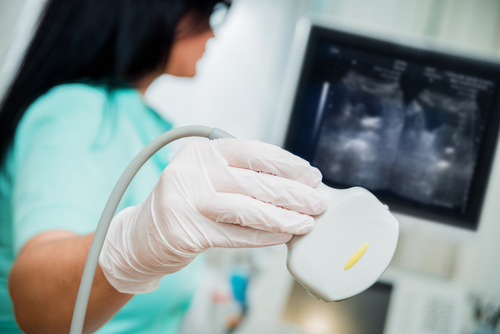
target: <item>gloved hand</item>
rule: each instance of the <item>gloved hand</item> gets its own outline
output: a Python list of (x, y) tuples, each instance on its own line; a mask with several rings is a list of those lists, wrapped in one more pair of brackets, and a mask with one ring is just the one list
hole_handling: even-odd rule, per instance
[(164, 170), (159, 181), (147, 199), (138, 206), (126, 208), (113, 218), (99, 260), (100, 265), (107, 279), (119, 292), (135, 294), (150, 292), (157, 288), (161, 279), (164, 275), (176, 272), (188, 265), (196, 256), (211, 247), (238, 248), (264, 247), (288, 242), (294, 234), (305, 234), (312, 229), (315, 220), (310, 216), (322, 213), (326, 207), (326, 195), (314, 188), (320, 183), (322, 176), (318, 169), (310, 166), (308, 162), (276, 146), (254, 141), (246, 141), (234, 139), (221, 139), (210, 141), (187, 143)]

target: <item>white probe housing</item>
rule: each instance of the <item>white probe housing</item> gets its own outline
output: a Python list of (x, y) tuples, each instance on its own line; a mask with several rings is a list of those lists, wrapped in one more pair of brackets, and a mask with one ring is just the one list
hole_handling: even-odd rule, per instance
[(302, 236), (295, 236), (287, 243), (288, 249), (287, 267), (292, 276), (313, 296), (327, 302), (344, 300), (359, 294), (374, 284), (385, 271), (392, 259), (397, 245), (399, 233), (399, 223), (390, 212), (387, 206), (381, 203), (374, 195), (364, 188), (356, 187), (343, 190), (335, 189), (321, 184), (316, 188), (323, 191), (328, 195), (326, 211), (315, 218), (316, 222), (312, 232)]

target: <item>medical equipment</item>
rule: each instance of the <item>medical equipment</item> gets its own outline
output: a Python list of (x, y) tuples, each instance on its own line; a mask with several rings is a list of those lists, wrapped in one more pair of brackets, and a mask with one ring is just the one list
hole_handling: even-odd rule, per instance
[[(378, 200), (366, 190), (354, 188), (342, 191), (331, 189), (321, 184), (321, 189), (327, 192), (330, 197), (328, 202), (329, 208), (318, 220), (319, 232), (290, 241), (289, 269), (304, 286), (313, 294), (327, 301), (349, 298), (372, 285), (386, 269), (394, 253), (398, 235), (398, 223)], [(132, 161), (121, 176), (112, 192), (99, 221), (87, 258), (73, 314), (70, 332), (72, 334), (82, 333), (88, 301), (101, 250), (112, 219), (121, 198), (132, 179), (144, 163), (155, 153), (170, 142), (184, 137), (197, 136), (213, 139), (234, 137), (219, 129), (201, 126), (189, 126), (171, 130), (160, 136), (147, 145)], [(302, 264), (309, 267), (322, 266), (327, 270), (312, 271), (318, 276), (312, 277), (303, 273)], [(340, 262), (347, 274), (337, 281), (335, 276), (339, 273), (338, 267), (330, 270), (329, 266), (337, 266)], [(326, 224), (337, 214), (341, 219), (337, 222)], [(355, 233), (355, 235), (342, 235), (330, 236), (329, 233)], [(339, 260), (332, 262), (338, 256), (330, 251), (339, 252)], [(327, 248), (322, 248), (322, 244), (329, 244)], [(356, 249), (351, 253), (352, 247), (361, 247)], [(345, 287), (345, 293), (338, 293)], [(343, 259), (348, 253), (350, 258)], [(332, 285), (338, 285), (332, 290)], [(350, 222), (353, 227), (347, 226)], [(361, 240), (364, 244), (358, 245)]]
[(282, 116), (276, 123), (281, 127), (274, 142), (279, 143), (287, 150), (309, 161), (323, 172), (323, 182), (331, 187), (344, 188), (356, 185), (366, 187), (391, 208), (404, 229), (415, 229), (443, 239), (461, 242), (469, 240), (477, 229), (483, 209), (483, 201), (497, 174), (493, 166), (500, 124), (500, 84), (500, 65), (496, 59), (481, 58), (439, 45), (432, 41), (409, 36), (377, 33), (324, 17), (313, 16), (302, 19), (297, 26), (291, 62), (288, 68)]
[(388, 207), (379, 202), (377, 198), (365, 189), (358, 187), (340, 190), (322, 184), (316, 188), (322, 190), (328, 194), (328, 205), (326, 211), (317, 217), (314, 229), (306, 235), (293, 237), (291, 241), (287, 243), (289, 254), (287, 261), (287, 266), (292, 276), (306, 288), (309, 293), (315, 297), (325, 301), (340, 301), (354, 296), (367, 289), (376, 282), (388, 266), (394, 254), (398, 242), (399, 228), (398, 222), (389, 211)]

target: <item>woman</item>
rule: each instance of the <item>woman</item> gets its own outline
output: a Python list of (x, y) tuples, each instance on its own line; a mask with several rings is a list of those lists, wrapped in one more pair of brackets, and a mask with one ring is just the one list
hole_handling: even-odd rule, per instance
[[(128, 163), (148, 142), (173, 127), (143, 103), (142, 95), (153, 80), (161, 74), (189, 77), (195, 76), (197, 60), (202, 56), (206, 42), (214, 35), (208, 21), (215, 6), (228, 2), (216, 0), (49, 0), (19, 72), (3, 102), (0, 111), (1, 176), (0, 189), (0, 333), (67, 333), (85, 260), (100, 213), (116, 181)], [(287, 242), (293, 234), (307, 233), (314, 223), (313, 216), (325, 209), (325, 196), (314, 188), (321, 180), (320, 172), (301, 159), (271, 145), (241, 140), (219, 140), (186, 144), (169, 164), (161, 151), (144, 166), (126, 192), (111, 225), (99, 262), (88, 307), (84, 331), (106, 333), (176, 333), (187, 309), (200, 274), (200, 261), (196, 257), (209, 247), (262, 247)], [(7, 293), (7, 274), (10, 297)]]

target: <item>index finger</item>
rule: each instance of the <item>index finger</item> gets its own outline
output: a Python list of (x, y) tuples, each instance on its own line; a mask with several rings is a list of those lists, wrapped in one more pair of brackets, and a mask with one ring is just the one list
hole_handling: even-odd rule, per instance
[(230, 166), (235, 167), (243, 168), (275, 175), (300, 182), (311, 187), (316, 187), (322, 181), (322, 174), (317, 168), (313, 167), (305, 160), (277, 146), (256, 141), (252, 141), (233, 139), (218, 139), (210, 141), (211, 145), (220, 153)]

